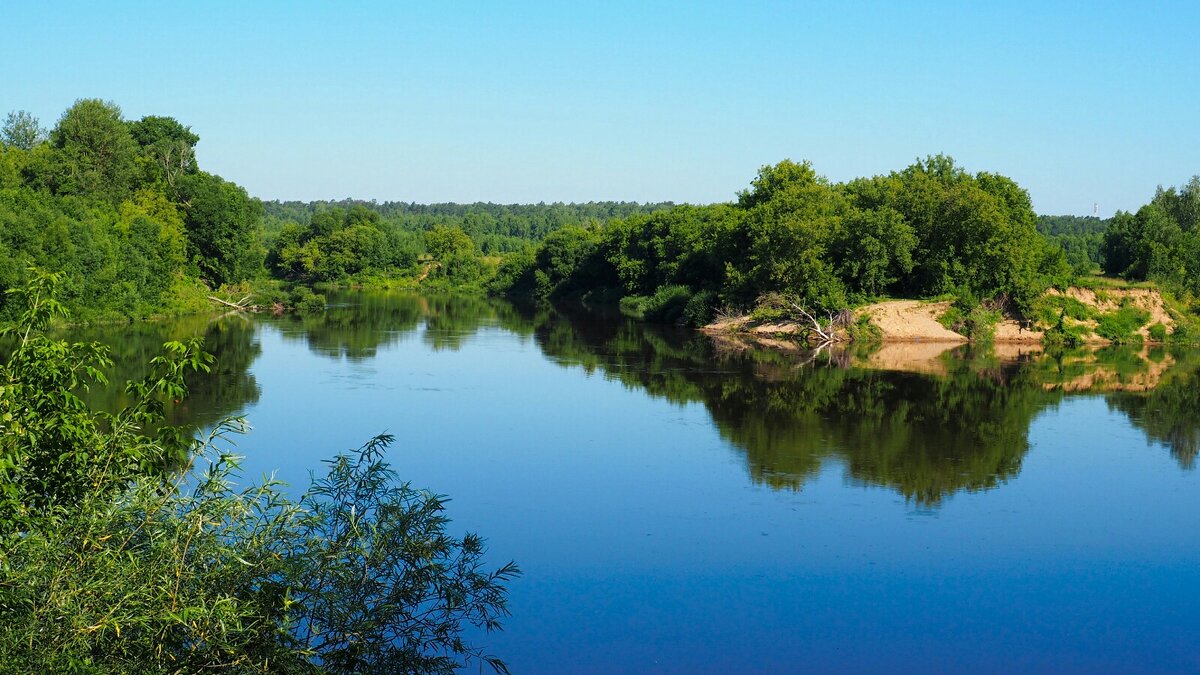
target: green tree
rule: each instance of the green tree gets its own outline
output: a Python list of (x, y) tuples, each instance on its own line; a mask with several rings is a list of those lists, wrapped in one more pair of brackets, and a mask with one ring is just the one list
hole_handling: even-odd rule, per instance
[(180, 176), (177, 183), (187, 234), (189, 260), (197, 269), (201, 277), (216, 285), (241, 281), (253, 277), (261, 268), (264, 254), (259, 237), (258, 225), (262, 216), (262, 207), (259, 201), (248, 196), (244, 188), (211, 174), (199, 172)]
[(46, 131), (41, 127), (37, 118), (27, 111), (20, 110), (11, 112), (7, 116), (4, 123), (0, 128), (0, 139), (5, 145), (22, 150), (30, 150), (46, 139)]
[(57, 152), (54, 158), (57, 165), (55, 174), (51, 180), (56, 191), (63, 194), (94, 195), (115, 203), (125, 198), (132, 190), (135, 176), (138, 149), (122, 117), (121, 110), (116, 104), (95, 99), (81, 99), (65, 112), (50, 134), (50, 143)]
[(173, 118), (158, 116), (147, 116), (136, 122), (129, 122), (130, 134), (141, 149), (143, 156), (151, 168), (151, 175), (164, 181), (169, 186), (173, 186), (179, 175), (193, 173), (198, 170), (194, 149), (199, 140), (199, 136)]

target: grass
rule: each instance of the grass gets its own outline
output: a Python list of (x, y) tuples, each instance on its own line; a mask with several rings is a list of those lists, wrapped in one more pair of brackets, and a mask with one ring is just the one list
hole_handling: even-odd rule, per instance
[(1097, 275), (1081, 275), (1075, 281), (1074, 286), (1093, 290), (1100, 289), (1140, 289), (1155, 288), (1156, 284), (1151, 281), (1131, 282), (1127, 280), (1116, 277)]

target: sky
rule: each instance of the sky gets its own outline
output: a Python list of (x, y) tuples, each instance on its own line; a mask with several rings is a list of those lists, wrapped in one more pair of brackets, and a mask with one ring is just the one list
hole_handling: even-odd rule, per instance
[(968, 170), (1008, 174), (1028, 190), (1038, 213), (1085, 215), (1135, 209), (1149, 200), (1158, 185), (1178, 185), (1200, 171), (1200, 86), (1200, 3), (1043, 2), (456, 2), (4, 2), (0, 17), (0, 111), (29, 110), (50, 127), (77, 98), (100, 98), (116, 102), (130, 120), (153, 114), (174, 116), (198, 134), (200, 166), (243, 185), (261, 199), (374, 199), (380, 201), (512, 203), (617, 200), (707, 203), (734, 199), (762, 166), (788, 158), (810, 162), (833, 182), (898, 170), (929, 154), (946, 153)]

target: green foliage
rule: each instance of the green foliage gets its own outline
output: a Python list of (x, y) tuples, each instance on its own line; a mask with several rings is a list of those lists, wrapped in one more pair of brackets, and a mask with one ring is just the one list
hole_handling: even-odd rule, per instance
[(628, 202), (593, 202), (573, 204), (545, 203), (523, 205), (482, 203), (464, 204), (420, 204), (401, 202), (376, 203), (351, 200), (334, 202), (319, 201), (310, 203), (269, 201), (265, 203), (267, 215), (265, 222), (266, 234), (270, 238), (287, 223), (307, 224), (316, 213), (335, 208), (347, 210), (357, 207), (368, 209), (377, 214), (384, 229), (418, 237), (438, 225), (457, 227), (466, 232), (484, 255), (508, 254), (520, 251), (541, 240), (551, 232), (566, 226), (593, 226), (669, 209), (675, 205), (669, 203), (643, 204)]
[(1156, 342), (1165, 342), (1168, 336), (1167, 327), (1160, 322), (1149, 326), (1147, 330), (1149, 338)]
[[(182, 429), (164, 425), (167, 402), (185, 397), (184, 375), (212, 362), (195, 344), (168, 343), (165, 355), (151, 361), (147, 378), (126, 385), (128, 407), (112, 415), (92, 412), (75, 393), (81, 386), (105, 384), (99, 369), (107, 363), (107, 349), (97, 344), (69, 344), (44, 335), (50, 317), (64, 310), (53, 299), (55, 275), (36, 275), (30, 286), (14, 293), (26, 308), (19, 323), (5, 332), (16, 344), (0, 375), (0, 663), (13, 672), (174, 673), (216, 669), (240, 672), (452, 672), (479, 662), (505, 673), (505, 665), (462, 637), (467, 627), (495, 631), (507, 613), (505, 584), (520, 573), (512, 562), (492, 571), (485, 567), (483, 542), (477, 535), (450, 536), (442, 498), (401, 482), (382, 457), (393, 438), (383, 435), (328, 462), (328, 471), (295, 500), (274, 480), (239, 489), (238, 459), (217, 449), (228, 432), (243, 430), (238, 419), (218, 424), (203, 442), (195, 442)], [(174, 451), (194, 452), (188, 472), (176, 476), (163, 472), (164, 459)]]
[[(261, 207), (237, 186), (198, 170), (193, 149), (199, 137), (173, 118), (153, 116), (127, 123), (117, 105), (95, 99), (81, 99), (64, 113), (44, 143), (36, 121), (26, 113), (11, 113), (0, 160), (0, 289), (18, 287), (26, 281), (25, 268), (35, 266), (61, 274), (61, 299), (80, 321), (138, 318), (181, 311), (195, 311), (200, 277), (214, 287), (259, 275), (263, 251), (260, 242)], [(14, 315), (0, 306), (0, 317)]]
[(1086, 217), (1072, 216), (1038, 216), (1037, 229), (1053, 244), (1061, 248), (1075, 273), (1079, 275), (1089, 274), (1103, 264), (1102, 250), (1105, 232), (1109, 225), (1109, 220), (1090, 216)]
[(128, 196), (134, 186), (138, 149), (122, 117), (121, 110), (116, 104), (95, 99), (81, 99), (65, 112), (54, 129), (50, 133), (49, 140), (54, 152), (50, 162), (55, 170), (44, 178), (53, 191), (60, 194), (94, 195), (116, 203)]
[(38, 119), (26, 110), (9, 112), (0, 130), (0, 143), (21, 150), (31, 150), (46, 139), (46, 131), (41, 127)]
[(1118, 344), (1125, 344), (1133, 342), (1140, 342), (1142, 338), (1137, 331), (1146, 323), (1150, 316), (1146, 311), (1127, 303), (1114, 312), (1102, 313), (1097, 316), (1097, 326), (1095, 330), (1097, 335)]
[(198, 172), (194, 149), (200, 137), (172, 117), (147, 116), (136, 122), (128, 122), (131, 136), (141, 149), (146, 182), (162, 181), (169, 186), (174, 186), (176, 180), (180, 175)]
[(1043, 295), (1034, 303), (1029, 314), (1030, 318), (1039, 323), (1046, 326), (1056, 326), (1062, 318), (1068, 318), (1078, 322), (1091, 320), (1096, 318), (1096, 313), (1094, 309), (1074, 298), (1063, 295)]
[(335, 282), (383, 273), (393, 269), (410, 267), (415, 263), (419, 246), (414, 236), (403, 236), (397, 233), (385, 231), (377, 214), (364, 207), (357, 206), (347, 210), (336, 208), (318, 212), (307, 227), (292, 223), (285, 225), (275, 238), (266, 261), (273, 272), (285, 279), (307, 283)]
[(1133, 281), (1153, 280), (1173, 291), (1200, 294), (1200, 227), (1200, 177), (1195, 177), (1180, 188), (1158, 189), (1153, 199), (1134, 214), (1118, 211), (1104, 237), (1101, 251), (1105, 273)]
[(326, 297), (322, 294), (314, 293), (308, 286), (297, 286), (292, 292), (289, 299), (289, 304), (302, 314), (313, 314), (323, 312), (326, 308), (327, 302)]
[(948, 329), (961, 334), (977, 342), (987, 342), (993, 338), (996, 326), (1004, 319), (998, 302), (980, 302), (973, 300), (959, 301), (952, 305), (937, 320)]
[(947, 293), (1006, 298), (1018, 309), (1026, 309), (1049, 285), (1066, 285), (1073, 273), (1062, 250), (1039, 236), (1027, 193), (1008, 178), (990, 173), (968, 174), (945, 156), (924, 159), (901, 172), (835, 185), (816, 173), (810, 164), (785, 161), (762, 169), (735, 205), (684, 206), (611, 223), (598, 231), (564, 228), (540, 243), (532, 269), (527, 261), (505, 272), (508, 293), (561, 295), (588, 289), (618, 287), (624, 296), (649, 297), (665, 286), (685, 285), (692, 293), (713, 292), (725, 304), (746, 307), (768, 293), (781, 293), (813, 311), (828, 313), (881, 294), (922, 297)]
[[(66, 315), (65, 309), (53, 297), (61, 277), (53, 274), (35, 274), (26, 287), (7, 291), (23, 309), (17, 324), (0, 331), (0, 336), (16, 342), (11, 354), (0, 371), (0, 531), (55, 517), (94, 491), (106, 496), (132, 476), (154, 472), (184, 457), (193, 445), (173, 429), (164, 427), (151, 436), (142, 433), (163, 417), (164, 401), (182, 398), (185, 373), (210, 368), (211, 359), (194, 343), (167, 342), (163, 355), (153, 359), (145, 379), (126, 384), (126, 393), (132, 403), (117, 415), (93, 414), (76, 393), (90, 386), (107, 384), (102, 371), (111, 364), (106, 347), (95, 343), (69, 343), (48, 337), (45, 332), (53, 317)], [(97, 479), (97, 471), (103, 471), (102, 481)]]
[(461, 638), (467, 625), (495, 631), (507, 613), (505, 584), (520, 573), (512, 563), (490, 571), (483, 566), (483, 541), (472, 533), (457, 539), (448, 534), (443, 499), (401, 483), (382, 457), (392, 438), (379, 436), (356, 452), (338, 455), (299, 500), (291, 500), (277, 481), (236, 489), (238, 459), (214, 451), (215, 436), (204, 444), (192, 471), (166, 486), (159, 480), (141, 477), (113, 497), (87, 496), (55, 524), (5, 539), (6, 561), (0, 572), (0, 652), (7, 667), (26, 672), (196, 672), (213, 668), (243, 672), (355, 673), (362, 672), (449, 672), (478, 661), (506, 673), (503, 662)]
[(683, 320), (684, 313), (692, 297), (692, 293), (688, 287), (681, 285), (662, 286), (651, 296), (645, 299), (641, 306), (641, 317), (648, 321), (659, 323), (675, 323)]
[(249, 197), (244, 188), (211, 174), (201, 172), (178, 177), (177, 187), (188, 237), (188, 257), (201, 276), (215, 286), (238, 282), (252, 277), (261, 269), (264, 253), (256, 226), (262, 214), (261, 202)]
[(704, 326), (712, 322), (715, 317), (718, 299), (717, 295), (714, 291), (705, 290), (692, 294), (685, 304), (681, 317), (684, 323), (696, 327)]

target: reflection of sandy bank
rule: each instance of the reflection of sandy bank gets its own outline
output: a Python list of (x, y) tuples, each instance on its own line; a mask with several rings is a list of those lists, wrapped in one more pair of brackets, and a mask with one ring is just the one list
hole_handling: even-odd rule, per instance
[(920, 373), (943, 376), (948, 374), (947, 365), (939, 357), (948, 352), (957, 348), (958, 344), (943, 342), (888, 342), (861, 360), (856, 361), (855, 365), (871, 369)]
[(740, 351), (759, 348), (772, 349), (785, 352), (796, 353), (811, 351), (806, 344), (790, 339), (781, 339), (755, 333), (708, 333), (718, 351)]
[(1135, 356), (1139, 359), (1139, 371), (1134, 373), (1121, 372), (1112, 364), (1100, 362), (1095, 353), (1064, 360), (1064, 367), (1083, 367), (1085, 372), (1069, 379), (1058, 382), (1047, 383), (1043, 386), (1048, 390), (1058, 390), (1070, 392), (1095, 392), (1099, 393), (1120, 391), (1133, 392), (1143, 392), (1152, 390), (1158, 386), (1164, 373), (1177, 362), (1170, 354), (1165, 354), (1158, 360), (1149, 359), (1149, 349), (1144, 349)]
[(1031, 342), (997, 342), (992, 345), (992, 352), (995, 357), (1001, 361), (1006, 362), (1011, 362), (1022, 361), (1029, 357), (1040, 354), (1045, 350), (1039, 342), (1035, 343)]

